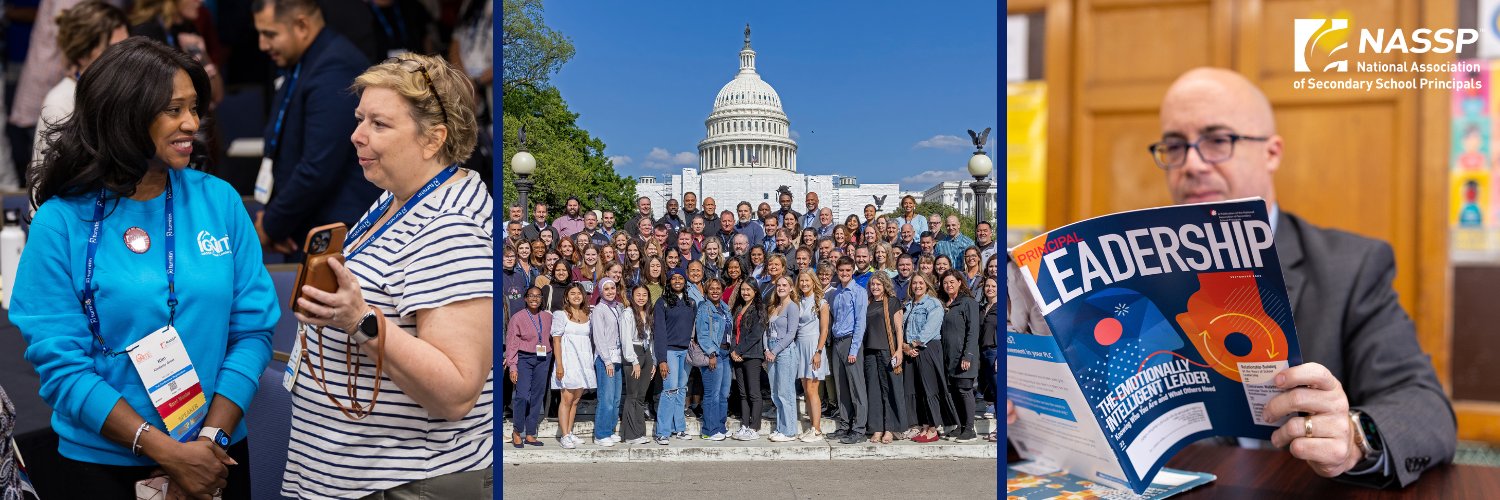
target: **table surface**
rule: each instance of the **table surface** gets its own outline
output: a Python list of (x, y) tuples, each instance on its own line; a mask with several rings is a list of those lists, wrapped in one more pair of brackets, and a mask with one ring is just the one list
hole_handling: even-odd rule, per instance
[(1500, 498), (1500, 468), (1479, 466), (1446, 464), (1424, 472), (1420, 479), (1403, 489), (1378, 490), (1349, 485), (1317, 476), (1306, 463), (1282, 451), (1253, 449), (1207, 444), (1195, 444), (1184, 449), (1166, 463), (1169, 468), (1214, 473), (1218, 479), (1173, 498), (1201, 498), (1224, 499), (1257, 498), (1314, 498), (1319, 500), (1337, 498), (1440, 498), (1445, 499), (1476, 498)]

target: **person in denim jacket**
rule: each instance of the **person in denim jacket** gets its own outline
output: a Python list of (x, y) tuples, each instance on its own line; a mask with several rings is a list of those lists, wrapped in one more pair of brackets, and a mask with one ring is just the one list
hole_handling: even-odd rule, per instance
[(716, 279), (709, 279), (704, 283), (707, 299), (697, 305), (695, 325), (696, 341), (705, 354), (709, 357), (709, 366), (699, 367), (703, 385), (703, 417), (701, 437), (706, 440), (723, 441), (727, 433), (726, 420), (731, 380), (730, 349), (725, 337), (730, 319), (729, 306), (722, 300), (724, 284)]
[(908, 376), (915, 377), (915, 393), (916, 409), (912, 420), (921, 426), (920, 433), (910, 439), (916, 442), (927, 443), (939, 440), (938, 430), (950, 421), (957, 423), (956, 415), (947, 391), (944, 352), (939, 341), (944, 314), (942, 304), (934, 295), (934, 278), (931, 274), (919, 273), (912, 276), (908, 295), (909, 299), (903, 311), (906, 339), (906, 357), (913, 359)]

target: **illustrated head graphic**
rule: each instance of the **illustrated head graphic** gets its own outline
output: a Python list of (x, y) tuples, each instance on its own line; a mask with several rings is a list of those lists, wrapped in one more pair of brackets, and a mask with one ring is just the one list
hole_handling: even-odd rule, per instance
[(1344, 72), (1348, 70), (1348, 58), (1340, 58), (1338, 53), (1348, 47), (1348, 38), (1349, 20), (1345, 18), (1337, 18), (1323, 19), (1294, 19), (1294, 71), (1299, 72), (1312, 72), (1309, 61), (1314, 61), (1312, 67), (1327, 61), (1320, 69), (1324, 72), (1333, 71)]

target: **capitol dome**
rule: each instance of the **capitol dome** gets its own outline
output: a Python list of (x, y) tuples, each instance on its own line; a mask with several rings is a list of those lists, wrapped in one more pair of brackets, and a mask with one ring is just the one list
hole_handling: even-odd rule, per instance
[(712, 110), (705, 123), (707, 135), (699, 144), (699, 170), (704, 173), (733, 168), (767, 168), (796, 172), (796, 142), (790, 138), (789, 120), (783, 110), (779, 95), (770, 84), (761, 79), (755, 68), (755, 52), (750, 45), (750, 27), (746, 25), (744, 45), (739, 54), (739, 70), (733, 79), (722, 87), (714, 99)]

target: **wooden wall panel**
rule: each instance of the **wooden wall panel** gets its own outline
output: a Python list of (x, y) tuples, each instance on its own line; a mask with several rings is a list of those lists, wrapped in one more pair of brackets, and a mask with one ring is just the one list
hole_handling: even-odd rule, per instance
[[(1090, 13), (1092, 30), (1080, 46), (1085, 64), (1080, 74), (1089, 86), (1125, 83), (1170, 81), (1185, 70), (1214, 63), (1212, 36), (1208, 29), (1212, 22), (1212, 12), (1207, 2), (1162, 5), (1098, 6)], [(1145, 54), (1159, 55), (1155, 57), (1141, 57)]]
[(1158, 116), (1155, 109), (1140, 112), (1098, 113), (1089, 118), (1090, 132), (1093, 142), (1089, 149), (1091, 153), (1082, 175), (1087, 178), (1086, 189), (1092, 214), (1080, 214), (1080, 218), (1131, 209), (1167, 205), (1172, 202), (1165, 183), (1163, 171), (1154, 164), (1146, 150), (1146, 145), (1156, 142), (1160, 137)]

